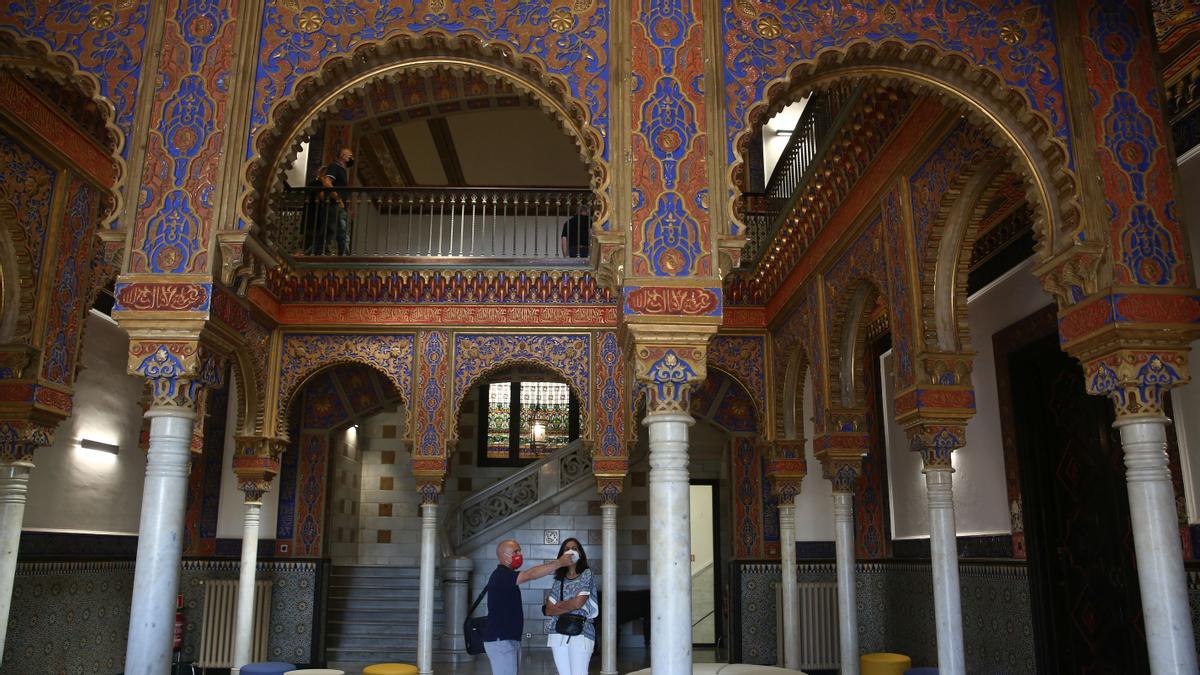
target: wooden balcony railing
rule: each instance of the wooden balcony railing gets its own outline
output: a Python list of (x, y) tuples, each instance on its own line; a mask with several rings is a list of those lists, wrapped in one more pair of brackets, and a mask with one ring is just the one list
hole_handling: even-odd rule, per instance
[(591, 190), (546, 188), (318, 188), (285, 188), (273, 219), (272, 238), (278, 247), (298, 260), (318, 261), (333, 256), (382, 260), (436, 262), (532, 261), (586, 257), (595, 202)]

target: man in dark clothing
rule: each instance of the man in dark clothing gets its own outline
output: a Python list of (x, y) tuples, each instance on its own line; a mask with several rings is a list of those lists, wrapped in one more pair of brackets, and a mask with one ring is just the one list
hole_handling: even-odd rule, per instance
[(524, 561), (519, 543), (510, 539), (499, 543), (496, 551), (499, 564), (492, 574), (486, 587), (488, 602), (488, 619), (483, 633), (484, 647), (489, 659), (493, 675), (518, 675), (520, 659), (520, 642), (523, 634), (524, 618), (519, 584), (544, 576), (561, 567), (572, 565), (573, 559), (567, 552), (558, 559), (518, 572)]
[(340, 194), (336, 188), (347, 188), (349, 179), (348, 169), (354, 165), (355, 161), (353, 150), (347, 147), (341, 149), (336, 160), (325, 169), (329, 187), (335, 188), (331, 195), (333, 205), (329, 211), (332, 216), (329, 229), (336, 233), (337, 250), (339, 256), (349, 255), (348, 214), (345, 200), (350, 196), (343, 189)]
[(586, 258), (589, 254), (591, 219), (588, 214), (577, 214), (570, 217), (563, 225), (560, 238), (560, 250), (563, 257), (580, 258)]

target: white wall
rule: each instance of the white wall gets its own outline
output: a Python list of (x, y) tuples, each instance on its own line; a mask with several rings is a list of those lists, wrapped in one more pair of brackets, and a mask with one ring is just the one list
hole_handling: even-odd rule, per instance
[[(146, 458), (140, 447), (142, 379), (126, 375), (129, 339), (127, 333), (106, 316), (95, 311), (88, 313), (81, 351), (81, 369), (75, 387), (73, 415), (57, 427), (54, 445), (35, 452), (23, 529), (32, 530), (127, 534), (137, 535)], [(118, 445), (121, 451), (116, 455), (79, 448), (81, 437)]]
[(691, 485), (689, 490), (690, 498), (690, 516), (691, 550), (692, 555), (691, 568), (692, 575), (714, 562), (713, 520), (713, 485)]
[[(226, 417), (224, 444), (224, 452), (221, 464), (221, 479), (216, 537), (226, 539), (242, 539), (244, 524), (244, 494), (237, 488), (237, 481), (232, 469), (232, 462), (236, 447), (234, 437), (237, 432), (237, 409), (238, 403), (237, 388), (232, 380), (235, 375), (230, 377), (229, 388), (228, 405), (224, 413)], [(272, 490), (263, 495), (259, 535), (259, 539), (274, 539), (277, 525), (278, 485), (278, 477), (272, 484)], [(210, 414), (219, 414), (216, 410)]]
[(832, 541), (834, 537), (834, 529), (832, 503), (832, 483), (823, 477), (820, 463), (816, 458), (813, 450), (814, 424), (811, 414), (813, 407), (813, 382), (810, 368), (804, 375), (803, 428), (807, 466), (807, 474), (802, 483), (800, 493), (795, 499), (796, 541)]
[[(953, 453), (956, 528), (959, 535), (1009, 534), (1011, 530), (1005, 475), (992, 337), (998, 331), (1042, 308), (1053, 301), (1029, 270), (1033, 260), (1028, 260), (968, 299), (968, 320), (973, 350), (977, 351), (972, 372), (977, 411), (967, 426), (966, 447)], [(924, 538), (928, 536), (928, 514), (920, 456), (908, 449), (906, 437), (894, 418), (894, 410), (889, 404), (886, 436), (892, 529), (894, 539)], [(894, 376), (892, 355), (890, 351), (881, 358), (884, 401), (891, 402), (894, 397)]]
[[(1200, 370), (1196, 363), (1200, 356), (1200, 351), (1194, 343), (1191, 357), (1192, 382), (1171, 392), (1175, 427), (1178, 437), (1188, 517), (1189, 523), (1200, 523), (1200, 382)], [(1196, 277), (1200, 279), (1200, 263), (1197, 259), (1197, 246), (1200, 246), (1200, 171), (1200, 148), (1181, 159), (1179, 165), (1180, 183), (1183, 188), (1180, 200), (1183, 223), (1193, 254), (1192, 262)]]

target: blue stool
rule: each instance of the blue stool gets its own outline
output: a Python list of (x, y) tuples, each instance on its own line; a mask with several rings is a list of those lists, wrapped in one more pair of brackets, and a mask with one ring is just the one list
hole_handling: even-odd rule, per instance
[(240, 675), (282, 675), (287, 672), (297, 668), (294, 664), (283, 662), (262, 662), (258, 663), (253, 663), (242, 666), (240, 670)]
[(938, 669), (935, 667), (920, 667), (916, 668), (912, 668), (904, 672), (904, 675), (938, 675)]

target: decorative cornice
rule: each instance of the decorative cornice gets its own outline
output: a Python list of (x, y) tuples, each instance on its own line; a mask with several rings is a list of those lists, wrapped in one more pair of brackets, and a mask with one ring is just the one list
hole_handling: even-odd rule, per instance
[(434, 270), (322, 269), (292, 270), (272, 269), (266, 276), (267, 288), (280, 303), (313, 304), (372, 303), (405, 305), (456, 304), (608, 306), (617, 304), (613, 293), (599, 283), (589, 269), (549, 269), (538, 271), (518, 269)]
[(707, 341), (717, 332), (717, 325), (699, 325), (626, 322), (621, 328), (628, 360), (633, 364), (635, 378), (648, 394), (647, 413), (688, 412), (691, 387), (706, 378)]

